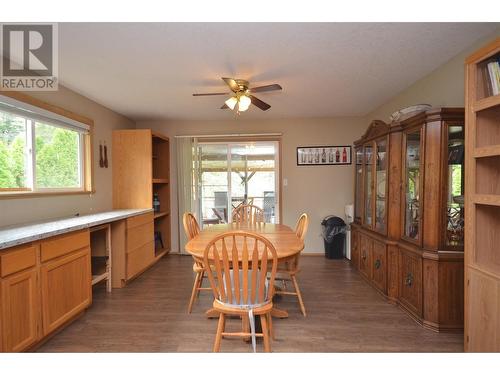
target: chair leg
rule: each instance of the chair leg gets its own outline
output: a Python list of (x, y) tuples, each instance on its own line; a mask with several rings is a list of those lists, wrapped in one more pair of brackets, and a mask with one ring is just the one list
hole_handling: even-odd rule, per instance
[(293, 276), (292, 274), (291, 278), (294, 285), (295, 291), (297, 294), (298, 300), (300, 305), (300, 309), (301, 309), (303, 315), (306, 316), (306, 312), (302, 297), (298, 284), (297, 280), (294, 274)]
[(213, 352), (218, 352), (220, 351), (220, 347), (223, 331), (224, 333), (225, 323), (225, 316), (222, 312), (219, 316), (218, 326), (217, 329), (216, 336), (213, 348)]
[(270, 336), (272, 340), (275, 340), (275, 336), (273, 326), (271, 313), (269, 313), (267, 314), (268, 318), (268, 321)]
[(262, 331), (263, 335), (264, 347), (264, 351), (267, 352), (271, 352), (271, 346), (269, 336), (269, 328), (267, 322), (267, 314), (264, 314), (260, 316)]
[(199, 297), (200, 291), (199, 287), (200, 288), (201, 288), (203, 284), (203, 280), (205, 271), (203, 271), (205, 270), (201, 271), (197, 287), (197, 297)]
[[(242, 332), (244, 333), (248, 333), (250, 332), (249, 325), (249, 320), (248, 315), (245, 314), (241, 316), (242, 324)], [(249, 337), (245, 337), (242, 339), (246, 342), (250, 341), (252, 339)]]
[(201, 274), (197, 272), (193, 286), (192, 292), (188, 308), (188, 313), (190, 314), (192, 310), (192, 306), (197, 295), (198, 290), (198, 286), (200, 275)]

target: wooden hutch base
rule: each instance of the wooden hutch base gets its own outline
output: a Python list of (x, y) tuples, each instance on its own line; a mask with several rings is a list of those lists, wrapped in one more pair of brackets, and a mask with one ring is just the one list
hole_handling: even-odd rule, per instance
[(409, 118), (389, 125), (381, 121), (374, 121), (361, 139), (355, 142), (356, 154), (355, 221), (352, 225), (352, 243), (351, 262), (364, 278), (392, 303), (397, 304), (421, 325), (435, 331), (463, 331), (464, 284), (463, 241), (463, 132), (464, 110), (460, 108), (442, 108), (420, 113)]

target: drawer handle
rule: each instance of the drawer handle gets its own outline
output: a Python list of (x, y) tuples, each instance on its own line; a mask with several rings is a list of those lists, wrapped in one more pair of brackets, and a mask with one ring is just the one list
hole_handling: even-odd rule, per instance
[(406, 276), (405, 281), (405, 285), (411, 287), (413, 284), (413, 275), (410, 271)]
[(378, 259), (377, 259), (374, 264), (375, 268), (375, 269), (379, 269), (381, 266), (381, 261)]
[(366, 252), (363, 252), (362, 257), (363, 260), (366, 260), (367, 257)]

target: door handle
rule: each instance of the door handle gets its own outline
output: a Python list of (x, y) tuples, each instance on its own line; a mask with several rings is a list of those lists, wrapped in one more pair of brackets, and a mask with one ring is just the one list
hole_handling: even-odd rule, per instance
[(413, 275), (410, 271), (409, 273), (407, 273), (405, 280), (405, 285), (409, 287), (411, 287), (413, 284)]
[(374, 264), (375, 268), (375, 269), (379, 269), (381, 267), (381, 263), (380, 259), (377, 259)]

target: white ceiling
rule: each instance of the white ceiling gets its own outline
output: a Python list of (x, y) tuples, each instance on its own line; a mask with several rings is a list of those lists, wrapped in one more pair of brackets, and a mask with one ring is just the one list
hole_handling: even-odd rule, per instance
[(59, 23), (59, 76), (63, 85), (135, 120), (152, 119), (231, 119), (234, 115), (228, 110), (219, 110), (226, 97), (193, 97), (192, 93), (221, 91), (227, 89), (220, 77), (231, 77), (249, 80), (251, 86), (279, 83), (283, 88), (282, 92), (261, 93), (256, 96), (272, 105), (271, 109), (264, 112), (253, 106), (243, 116), (248, 118), (323, 117), (365, 115), (481, 38), (499, 27), (498, 23), (214, 23)]

